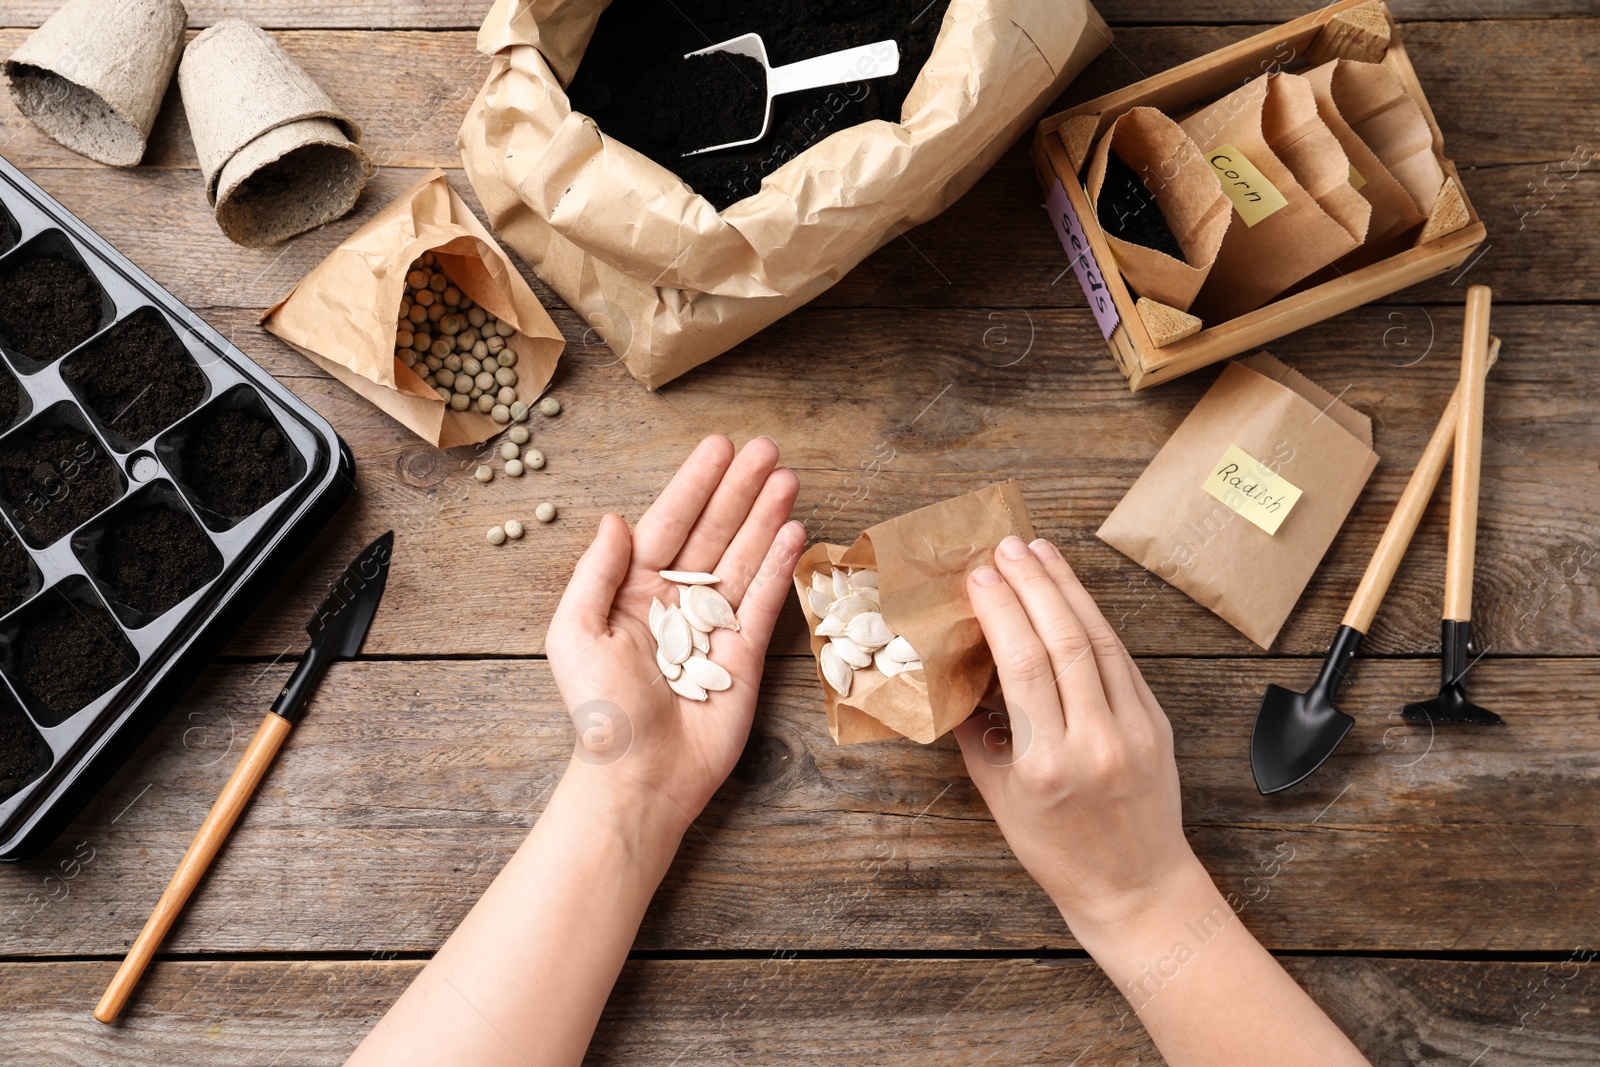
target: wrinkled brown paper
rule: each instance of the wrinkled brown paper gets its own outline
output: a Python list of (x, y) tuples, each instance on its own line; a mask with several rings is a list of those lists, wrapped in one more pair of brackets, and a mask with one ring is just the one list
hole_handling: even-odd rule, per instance
[[(1098, 531), (1100, 538), (1227, 621), (1264, 649), (1269, 649), (1377, 464), (1369, 419), (1270, 355), (1262, 353), (1231, 363), (1150, 464)], [(1234, 444), (1274, 470), (1304, 493), (1274, 535), (1268, 534), (1206, 492), (1202, 487), (1214, 463)]]
[(433, 251), (442, 269), (467, 297), (516, 329), (506, 345), (517, 354), (515, 390), (520, 401), (531, 404), (551, 379), (565, 341), (515, 266), (438, 170), (384, 208), (334, 250), (262, 318), (263, 326), (425, 440), (445, 448), (485, 441), (505, 428), (485, 413), (455, 411), (394, 355), (399, 308), (409, 267), (424, 251)]
[(1020, 490), (1012, 480), (905, 514), (868, 529), (849, 548), (820, 542), (807, 550), (799, 559), (793, 579), (816, 657), (828, 640), (814, 635), (820, 618), (813, 613), (808, 593), (814, 572), (831, 573), (835, 565), (872, 568), (878, 572), (882, 614), (892, 631), (905, 637), (921, 655), (925, 670), (887, 678), (875, 672), (857, 672), (849, 698), (842, 698), (817, 674), (825, 696), (830, 734), (841, 745), (903, 736), (921, 743), (930, 743), (964, 721), (996, 683), (996, 669), (966, 592), (966, 578), (977, 567), (991, 563), (998, 543), (1011, 534), (1030, 540), (1035, 536)]
[(1348, 157), (1320, 117), (1310, 84), (1300, 76), (1275, 71), (1257, 78), (1179, 124), (1207, 156), (1221, 145), (1232, 144), (1279, 190), (1288, 205), (1250, 227), (1237, 218), (1227, 231), (1212, 271), (1191, 311), (1211, 325), (1260, 307), (1296, 283), (1331, 264), (1364, 243), (1372, 208), (1350, 184)]
[(497, 233), (519, 252), (648, 387), (655, 388), (728, 349), (825, 291), (871, 252), (955, 202), (1026, 130), (1112, 36), (1086, 0), (970, 0), (950, 6), (930, 59), (912, 87), (898, 124), (874, 120), (834, 133), (763, 178), (758, 192), (720, 212), (671, 172), (599, 130), (591, 119), (572, 110), (564, 92), (605, 4), (599, 0), (497, 0), (479, 31), (478, 50), (494, 58), (489, 75), (459, 131), (465, 169)]
[(1328, 62), (1303, 75), (1315, 93), (1319, 114), (1343, 147), (1362, 183), (1358, 191), (1373, 207), (1367, 242), (1376, 242), (1398, 235), (1424, 222), (1446, 177), (1434, 151), (1432, 132), (1418, 105), (1412, 100), (1394, 74), (1382, 65), (1340, 59)]
[(1085, 187), (1090, 200), (1097, 205), (1111, 151), (1145, 181), (1184, 256), (1183, 260), (1105, 233), (1121, 274), (1134, 292), (1180, 311), (1187, 311), (1211, 271), (1234, 212), (1213, 171), (1191, 138), (1171, 119), (1155, 108), (1136, 107), (1119, 116), (1102, 137), (1091, 161)]

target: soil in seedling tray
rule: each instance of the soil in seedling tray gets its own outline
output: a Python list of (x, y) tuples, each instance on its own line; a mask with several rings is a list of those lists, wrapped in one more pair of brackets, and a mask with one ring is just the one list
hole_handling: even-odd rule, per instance
[(116, 601), (142, 613), (159, 614), (179, 603), (213, 577), (215, 568), (208, 537), (189, 516), (158, 504), (121, 515), (106, 531), (99, 547), (98, 574)]
[(199, 501), (213, 513), (239, 520), (252, 514), (290, 487), (294, 474), (294, 447), (276, 424), (244, 409), (217, 409), (198, 423), (183, 452), (183, 480)]
[(206, 395), (206, 378), (175, 334), (153, 309), (145, 309), (116, 324), (82, 353), (74, 356), (64, 368), (64, 377), (82, 395), (103, 424), (130, 442), (140, 443), (193, 410)]
[(31, 561), (23, 545), (8, 533), (0, 530), (0, 614), (6, 614), (24, 601), (33, 591), (34, 574)]
[(27, 256), (0, 269), (0, 291), (7, 295), (0, 303), (0, 336), (14, 350), (34, 360), (47, 363), (88, 339), (99, 326), (102, 312), (100, 292), (88, 268), (75, 259), (51, 255)]
[(0, 803), (10, 798), (47, 769), (51, 758), (49, 749), (37, 731), (23, 713), (8, 701), (0, 701)]
[(17, 643), (16, 660), (17, 681), (47, 713), (48, 725), (56, 725), (115, 686), (136, 667), (116, 638), (120, 631), (111, 615), (97, 603), (90, 605), (71, 602), (60, 594), (45, 593), (50, 602), (25, 624)]
[(1126, 163), (1112, 151), (1108, 155), (1106, 171), (1096, 204), (1096, 216), (1104, 231), (1125, 241), (1153, 249), (1182, 261), (1185, 257), (1147, 183)]
[(72, 426), (45, 426), (32, 432), (20, 431), (0, 452), (0, 493), (11, 507), (18, 524), (27, 535), (49, 544), (116, 501), (122, 491), (117, 470), (96, 439)]
[(4, 366), (0, 366), (0, 432), (10, 428), (15, 422), (21, 406), (20, 386), (16, 379)]
[[(831, 133), (872, 119), (898, 122), (906, 96), (932, 52), (949, 0), (778, 0), (760, 5), (739, 0), (614, 0), (601, 16), (568, 92), (573, 108), (595, 120), (601, 130), (679, 175), (720, 210), (758, 191), (761, 178)], [(684, 152), (757, 134), (765, 101), (765, 78), (753, 60), (733, 65), (726, 56), (710, 56), (723, 66), (682, 58), (688, 53), (748, 32), (761, 33), (772, 65), (783, 65), (841, 49), (892, 39), (900, 46), (900, 65), (895, 75), (777, 97), (769, 134), (755, 145), (684, 158)]]

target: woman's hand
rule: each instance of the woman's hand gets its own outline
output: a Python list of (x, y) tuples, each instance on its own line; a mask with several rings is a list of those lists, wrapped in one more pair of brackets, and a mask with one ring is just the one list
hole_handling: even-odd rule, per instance
[[(580, 736), (568, 776), (580, 776), (625, 802), (669, 806), (682, 831), (733, 769), (748, 736), (771, 630), (791, 587), (793, 569), (806, 540), (802, 525), (788, 520), (799, 486), (793, 471), (777, 467), (778, 447), (768, 438), (755, 438), (737, 454), (727, 437), (713, 436), (701, 442), (631, 533), (618, 515), (605, 515), (591, 546), (581, 559), (552, 620), (546, 644), (555, 679)], [(741, 629), (712, 631), (710, 658), (729, 672), (734, 685), (701, 703), (676, 696), (657, 667), (648, 614), (653, 597), (676, 604), (676, 587), (658, 575), (664, 569), (711, 571), (722, 579), (715, 587), (735, 609)]]
[(1028, 545), (1013, 536), (998, 546), (994, 568), (980, 568), (969, 578), (968, 592), (997, 664), (1008, 714), (980, 711), (957, 730), (969, 772), (1017, 857), (1052, 898), (1081, 942), (1091, 938), (1096, 927), (1117, 924), (1159, 900), (1165, 889), (1199, 867), (1182, 831), (1179, 789), (1170, 724), (1123, 645), (1060, 553), (1042, 538)]

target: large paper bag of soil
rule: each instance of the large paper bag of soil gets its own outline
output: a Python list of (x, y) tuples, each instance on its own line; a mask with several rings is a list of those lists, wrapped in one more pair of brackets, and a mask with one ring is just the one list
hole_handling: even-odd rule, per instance
[(598, 333), (646, 386), (653, 388), (720, 354), (823, 292), (874, 250), (951, 205), (1026, 130), (1112, 36), (1089, 3), (1052, 0), (958, 0), (948, 8), (932, 53), (903, 104), (900, 123), (872, 121), (837, 132), (798, 154), (762, 180), (759, 191), (720, 212), (673, 173), (613, 138), (571, 107), (563, 87), (570, 82), (605, 4), (602, 0), (497, 0), (480, 30), (478, 48), (493, 58), (489, 75), (459, 131), (465, 169), (494, 227)]

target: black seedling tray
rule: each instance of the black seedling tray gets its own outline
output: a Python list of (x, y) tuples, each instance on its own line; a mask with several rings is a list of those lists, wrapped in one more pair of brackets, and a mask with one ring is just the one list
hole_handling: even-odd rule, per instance
[[(65, 270), (55, 259), (86, 266), (98, 292), (73, 291), (72, 308), (52, 307), (49, 324), (73, 322), (94, 332), (60, 353), (36, 339), (21, 344), (6, 336), (7, 309), (0, 308), (0, 374), (17, 382), (17, 415), (0, 426), (0, 540), (11, 540), (12, 585), (0, 584), (0, 775), (0, 860), (22, 860), (38, 853), (74, 818), (218, 653), (344, 500), (353, 484), (354, 458), (330, 425), (9, 163), (0, 158), (0, 277), (27, 281)], [(167, 342), (168, 364), (149, 380), (183, 395), (130, 415), (146, 393), (118, 411), (97, 411), (93, 391), (102, 380), (84, 371), (138, 356), (124, 341), (134, 329)], [(170, 581), (152, 601), (139, 568), (149, 563)], [(132, 520), (155, 525), (142, 531), (145, 557), (128, 547)], [(238, 501), (252, 486), (279, 491), (264, 503)], [(163, 553), (182, 549), (187, 565), (163, 568)], [(147, 425), (151, 411), (174, 414), (165, 424)], [(27, 554), (26, 576), (17, 581), (17, 550)], [(53, 447), (58, 460), (44, 466), (35, 458)]]

